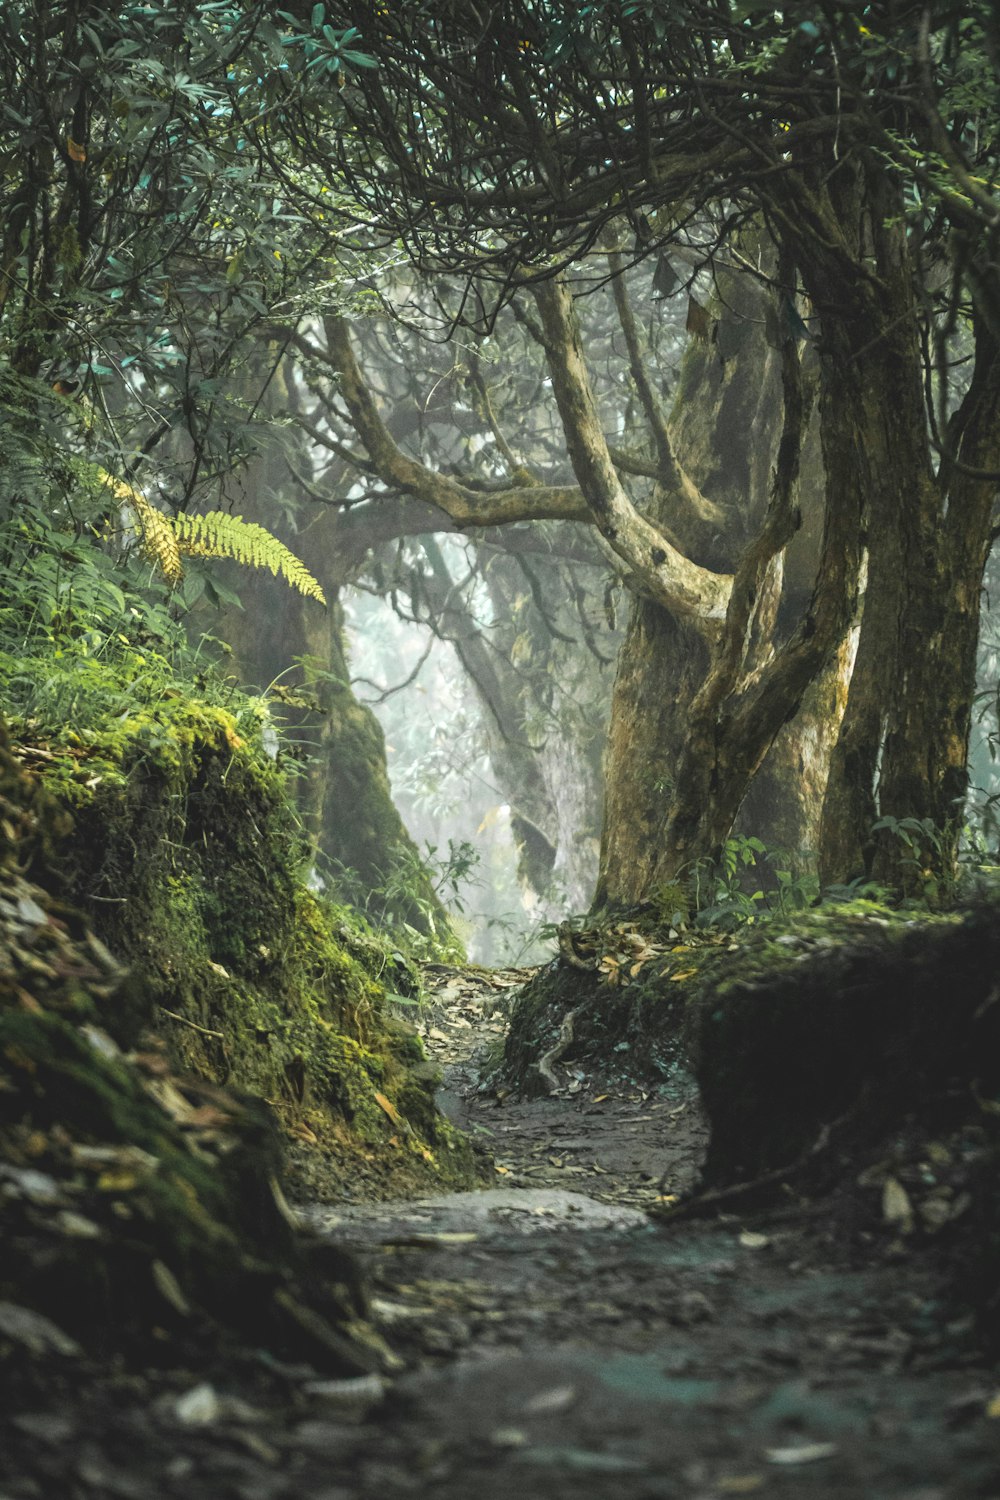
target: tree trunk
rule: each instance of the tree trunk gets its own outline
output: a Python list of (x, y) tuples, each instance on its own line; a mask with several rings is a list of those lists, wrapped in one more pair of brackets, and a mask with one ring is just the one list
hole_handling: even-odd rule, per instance
[[(677, 779), (691, 731), (691, 706), (710, 669), (711, 650), (701, 634), (680, 624), (658, 604), (637, 597), (619, 659), (606, 761), (605, 814), (597, 904), (638, 902), (659, 881), (672, 879), (687, 861), (705, 856), (729, 833), (743, 793), (723, 812), (706, 845), (702, 828), (692, 828), (683, 853), (667, 849), (667, 825), (677, 822)], [(780, 358), (764, 336), (765, 312), (762, 297), (746, 278), (727, 278), (722, 314), (713, 341), (693, 340), (685, 354), (670, 426), (683, 466), (729, 518), (724, 531), (681, 538), (700, 564), (729, 569), (762, 520), (778, 447), (782, 404)], [(753, 781), (741, 825), (767, 843), (800, 854), (816, 849), (831, 729), (844, 697), (841, 666), (830, 668), (793, 722), (780, 728)], [(784, 569), (772, 578), (771, 619), (757, 648), (765, 659), (773, 649), (772, 631), (785, 636), (808, 603), (822, 543), (823, 479), (814, 424), (806, 444), (800, 500), (805, 521), (784, 552)], [(708, 810), (706, 796), (694, 794), (696, 823)], [(669, 497), (661, 496), (654, 520), (670, 518)]]
[(330, 569), (349, 569), (350, 561), (337, 540), (337, 512), (326, 509), (312, 515), (308, 528), (281, 521), (276, 499), (290, 484), (280, 437), (264, 448), (240, 477), (233, 508), (265, 526), (300, 555), (319, 576), (330, 603), (326, 610), (266, 573), (223, 564), (244, 608), (228, 607), (212, 626), (232, 647), (243, 683), (269, 692), (272, 709), (283, 724), (287, 742), (301, 763), (294, 785), (300, 815), (322, 861), (354, 871), (376, 914), (381, 906), (379, 893), (397, 870), (404, 870), (412, 889), (412, 901), (396, 900), (393, 911), (422, 933), (450, 934), (449, 921), (391, 797), (382, 730), (371, 710), (357, 701), (350, 685), (338, 591), (343, 578)]
[(679, 753), (685, 741), (690, 703), (708, 668), (709, 652), (704, 639), (650, 600), (635, 598), (620, 655), (612, 702), (605, 771), (605, 805), (595, 906), (632, 904), (650, 896), (661, 842), (673, 792)]
[[(964, 797), (982, 577), (990, 544), (990, 516), (995, 484), (965, 470), (995, 470), (1000, 452), (1000, 363), (995, 342), (983, 327), (976, 330), (976, 359), (970, 390), (948, 423), (947, 444), (960, 455), (958, 465), (944, 458), (935, 471), (929, 437), (918, 311), (901, 204), (867, 182), (861, 170), (832, 195), (843, 242), (869, 246), (876, 279), (838, 278), (814, 246), (805, 245), (801, 263), (822, 323), (824, 353), (823, 446), (830, 483), (854, 493), (864, 512), (867, 540), (867, 574), (857, 658), (823, 808), (820, 874), (826, 883), (870, 874), (886, 884), (918, 892), (953, 875)], [(912, 847), (889, 828), (876, 835), (872, 827), (878, 818), (927, 820), (929, 832)]]

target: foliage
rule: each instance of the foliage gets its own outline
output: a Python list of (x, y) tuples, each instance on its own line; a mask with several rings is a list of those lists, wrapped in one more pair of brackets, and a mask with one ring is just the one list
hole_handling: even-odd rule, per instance
[(461, 889), (471, 878), (480, 857), (469, 842), (449, 840), (447, 853), (439, 853), (437, 847), (427, 844), (422, 854), (412, 846), (398, 845), (391, 851), (392, 863), (379, 881), (362, 880), (357, 871), (336, 863), (330, 869), (332, 888), (339, 899), (349, 902), (376, 934), (397, 945), (408, 960), (461, 962), (464, 956), (452, 930), (441, 922), (443, 905), (461, 913), (464, 909)]
[[(30, 447), (32, 422), (40, 415), (65, 470), (80, 456), (113, 476), (112, 487), (139, 512), (142, 536), (171, 578), (179, 576), (177, 549), (167, 530), (174, 514), (218, 494), (267, 431), (257, 408), (299, 318), (351, 295), (331, 256), (331, 229), (350, 220), (345, 199), (327, 183), (309, 182), (308, 152), (290, 117), (333, 108), (327, 81), (307, 66), (297, 43), (264, 3), (188, 0), (81, 9), (68, 1), (15, 0), (0, 12), (0, 105), (9, 143), (0, 162), (0, 404), (20, 436), (0, 445)], [(318, 599), (319, 586), (276, 542), (210, 510), (177, 533), (195, 555), (237, 555), (271, 567)], [(339, 65), (350, 72), (363, 64), (349, 46)], [(287, 184), (293, 174), (304, 197), (292, 207)], [(358, 262), (347, 246), (341, 253), (349, 272)]]
[(6, 714), (31, 734), (83, 743), (88, 737), (125, 738), (145, 719), (147, 737), (186, 709), (192, 692), (239, 737), (258, 733), (266, 711), (261, 703), (241, 695), (215, 668), (220, 654), (208, 636), (192, 645), (165, 586), (146, 577), (131, 554), (117, 561), (90, 540), (54, 523), (43, 510), (23, 506), (3, 534), (0, 568), (5, 594), (0, 609), (0, 653)]
[[(564, 351), (580, 343), (565, 290), (552, 290), (552, 274), (593, 254), (595, 241), (613, 236), (624, 259), (671, 251), (697, 270), (762, 215), (779, 246), (778, 275), (750, 264), (774, 293), (773, 344), (787, 351), (784, 503), (742, 559), (709, 611), (728, 615), (680, 764), (659, 867), (665, 873), (724, 838), (763, 752), (842, 639), (856, 610), (862, 538), (871, 540), (869, 574), (893, 627), (899, 659), (871, 644), (877, 611), (867, 608), (839, 761), (835, 756), (828, 808), (842, 810), (840, 842), (828, 819), (822, 852), (829, 873), (855, 871), (878, 791), (891, 814), (946, 822), (964, 774), (943, 727), (930, 744), (924, 724), (953, 724), (964, 742), (967, 705), (958, 702), (971, 632), (945, 628), (975, 594), (989, 522), (986, 486), (996, 474), (1000, 299), (995, 252), (997, 157), (997, 31), (993, 5), (865, 6), (799, 4), (722, 6), (703, 0), (672, 6), (518, 2), (488, 16), (461, 1), (430, 19), (424, 6), (350, 0), (327, 8), (336, 20), (356, 24), (379, 69), (361, 71), (343, 100), (353, 127), (330, 141), (331, 170), (343, 172), (383, 233), (400, 236), (417, 265), (464, 275), (470, 292), (457, 318), (492, 332), (498, 308), (533, 274), (553, 381), (584, 496), (594, 518), (641, 587), (685, 621), (694, 614), (680, 584), (695, 548), (631, 545), (644, 532), (591, 420), (590, 394)], [(795, 531), (794, 487), (805, 403), (796, 368), (801, 345), (822, 364), (825, 461), (830, 467), (823, 557), (811, 606), (758, 672), (745, 670), (749, 627), (760, 600), (760, 571)], [(870, 419), (886, 364), (906, 384), (912, 431), (886, 430)], [(970, 328), (976, 341), (973, 379), (954, 381), (956, 329)], [(923, 496), (927, 518), (896, 539), (908, 491)], [(691, 299), (687, 323), (696, 336), (712, 336), (704, 308)], [(937, 549), (915, 544), (945, 514), (953, 518)], [(701, 573), (699, 602), (714, 600), (718, 576)], [(929, 666), (919, 683), (905, 659), (916, 647)], [(651, 576), (649, 557), (671, 577)], [(800, 281), (810, 301), (795, 307)]]
[(263, 526), (245, 521), (242, 517), (218, 511), (195, 514), (184, 512), (171, 519), (155, 508), (136, 487), (104, 475), (115, 498), (126, 501), (135, 512), (144, 548), (170, 583), (180, 583), (182, 576), (181, 556), (222, 559), (231, 558), (247, 566), (268, 569), (305, 595), (325, 605), (326, 601), (322, 588), (298, 558)]
[(700, 861), (693, 866), (688, 881), (694, 925), (698, 927), (728, 929), (786, 917), (811, 905), (820, 892), (815, 876), (797, 876), (789, 869), (787, 856), (752, 836), (735, 835), (728, 838), (718, 859)]

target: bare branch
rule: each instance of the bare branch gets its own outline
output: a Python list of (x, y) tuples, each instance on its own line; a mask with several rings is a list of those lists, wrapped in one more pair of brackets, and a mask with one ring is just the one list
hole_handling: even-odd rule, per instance
[(338, 316), (325, 320), (331, 364), (339, 373), (341, 395), (349, 411), (354, 426), (369, 455), (372, 465), (387, 486), (414, 496), (447, 516), (458, 529), (489, 527), (539, 519), (587, 520), (591, 516), (579, 489), (574, 486), (514, 485), (507, 489), (490, 492), (474, 490), (451, 477), (431, 469), (404, 454), (394, 440), (379, 413), (354, 354), (346, 321)]

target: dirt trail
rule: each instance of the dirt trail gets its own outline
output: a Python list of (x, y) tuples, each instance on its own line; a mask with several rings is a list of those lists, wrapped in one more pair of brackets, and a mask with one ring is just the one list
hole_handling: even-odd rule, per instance
[(524, 1103), (479, 1089), (472, 1055), (503, 1031), (497, 1001), (513, 977), (437, 972), (436, 997), (421, 1019), (429, 1047), (447, 1068), (441, 1101), (497, 1158), (496, 1189), (407, 1203), (314, 1205), (303, 1212), (312, 1226), (355, 1248), (372, 1279), (374, 1318), (401, 1361), (394, 1374), (351, 1382), (319, 1382), (309, 1369), (270, 1370), (256, 1392), (247, 1369), (96, 1379), (86, 1390), (68, 1381), (61, 1410), (21, 1418), (0, 1499), (113, 1496), (228, 1500), (372, 1500), (397, 1494), (483, 1500), (627, 1497), (631, 1500), (710, 1500), (733, 1495), (846, 1497), (880, 1500), (1000, 1500), (1000, 1376), (979, 1364), (963, 1321), (947, 1321), (932, 1265), (886, 1235), (864, 1238), (823, 1204), (793, 1203), (766, 1218), (657, 1225), (644, 1212), (660, 1198), (691, 1185), (706, 1133), (690, 1087), (680, 1078), (657, 1093), (560, 1068), (567, 1086), (559, 1097)]

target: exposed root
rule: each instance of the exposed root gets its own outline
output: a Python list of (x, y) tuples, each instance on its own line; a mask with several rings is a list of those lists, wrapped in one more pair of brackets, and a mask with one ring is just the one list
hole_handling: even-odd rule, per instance
[(574, 1021), (582, 1007), (577, 1006), (564, 1015), (558, 1037), (554, 1045), (541, 1056), (537, 1063), (537, 1070), (548, 1086), (550, 1094), (557, 1092), (562, 1086), (552, 1066), (568, 1049), (574, 1037)]
[(594, 972), (597, 967), (597, 957), (587, 960), (580, 958), (574, 946), (574, 933), (569, 924), (564, 922), (560, 924), (557, 933), (560, 958), (569, 966), (588, 972)]

